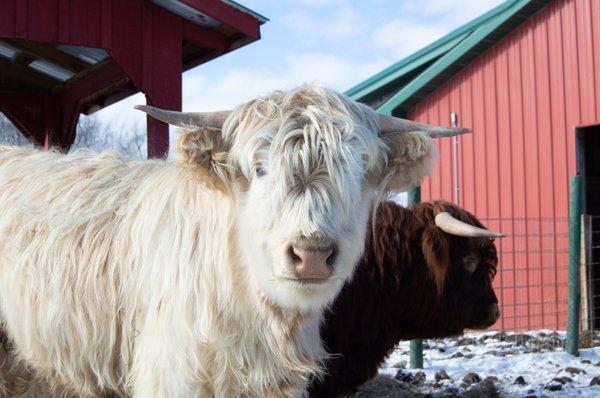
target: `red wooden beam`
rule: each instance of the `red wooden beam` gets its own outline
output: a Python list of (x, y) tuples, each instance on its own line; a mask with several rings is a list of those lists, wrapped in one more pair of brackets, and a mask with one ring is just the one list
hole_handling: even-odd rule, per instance
[(67, 151), (75, 140), (75, 131), (80, 112), (80, 106), (78, 102), (71, 102), (62, 106), (54, 97), (49, 95), (45, 97), (44, 106), (44, 111), (45, 115), (44, 124), (44, 146), (46, 149), (55, 148), (60, 148)]
[(232, 43), (228, 37), (213, 29), (204, 28), (186, 20), (183, 24), (183, 36), (196, 45), (201, 48), (209, 48), (221, 51), (225, 51), (230, 49)]
[(71, 102), (84, 100), (97, 93), (110, 87), (121, 83), (125, 84), (128, 80), (128, 77), (121, 67), (117, 63), (112, 63), (95, 73), (91, 74), (79, 81), (66, 87), (64, 91), (60, 93), (59, 98), (61, 104), (65, 104)]
[(260, 39), (260, 22), (254, 17), (218, 0), (179, 0), (183, 3), (213, 18), (250, 37), (256, 40)]

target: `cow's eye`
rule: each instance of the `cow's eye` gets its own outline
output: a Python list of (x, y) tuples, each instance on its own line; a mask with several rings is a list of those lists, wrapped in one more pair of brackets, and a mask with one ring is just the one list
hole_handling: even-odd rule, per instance
[(262, 177), (266, 175), (266, 170), (262, 167), (259, 166), (255, 167), (255, 173), (257, 177)]

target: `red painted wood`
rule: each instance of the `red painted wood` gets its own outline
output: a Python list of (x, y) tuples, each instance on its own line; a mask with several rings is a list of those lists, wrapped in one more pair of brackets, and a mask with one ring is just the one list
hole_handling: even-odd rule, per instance
[(197, 25), (189, 21), (184, 21), (183, 26), (183, 36), (199, 47), (216, 49), (222, 51), (230, 49), (232, 44), (226, 36), (212, 29), (208, 29)]
[(95, 74), (81, 80), (64, 91), (59, 94), (58, 97), (61, 104), (64, 104), (75, 101), (81, 101), (85, 100), (104, 88), (118, 81), (126, 81), (128, 77), (123, 70), (118, 64), (113, 64), (106, 67)]
[(43, 144), (43, 140), (44, 120), (42, 116), (43, 103), (44, 95), (39, 93), (30, 93), (0, 92), (0, 109), (5, 116), (11, 121), (11, 123), (21, 131), (25, 137), (39, 144)]
[(2, 3), (2, 12), (0, 12), (0, 37), (16, 37), (16, 0), (9, 0)]
[[(430, 123), (434, 114), (446, 124), (449, 111), (458, 113), (460, 125), (474, 128), (473, 134), (460, 138), (459, 168), (460, 172), (460, 205), (475, 213), (492, 228), (499, 228), (512, 236), (497, 241), (501, 256), (501, 267), (495, 282), (503, 307), (503, 317), (498, 327), (525, 329), (540, 328), (564, 329), (566, 320), (568, 245), (568, 176), (575, 174), (575, 147), (574, 126), (600, 123), (600, 8), (595, 0), (555, 0), (482, 55), (417, 105), (407, 116)], [(442, 170), (452, 169), (452, 163), (445, 143), (440, 143), (441, 165), (425, 183), (422, 192), (423, 200), (443, 198), (451, 200), (453, 181)]]
[(56, 5), (56, 0), (37, 0), (34, 7), (28, 7), (27, 12), (27, 35), (28, 39), (38, 41), (44, 41), (53, 42), (58, 40), (56, 19), (58, 19), (58, 11)]
[(57, 4), (58, 12), (58, 19), (57, 23), (58, 37), (58, 41), (64, 43), (68, 43), (70, 40), (70, 20), (71, 10), (70, 6), (71, 0), (58, 0), (58, 6)]
[(79, 102), (71, 102), (62, 104), (57, 95), (45, 93), (19, 92), (0, 92), (0, 109), (9, 119), (27, 138), (41, 146), (68, 149), (74, 140), (75, 136), (75, 129), (79, 115)]
[[(78, 111), (86, 101), (95, 101), (94, 95), (106, 88), (118, 84), (127, 84), (129, 79), (136, 88), (145, 93), (150, 104), (173, 110), (181, 110), (182, 40), (187, 39), (202, 47), (219, 50), (215, 55), (231, 50), (230, 40), (220, 32), (200, 27), (146, 0), (0, 0), (0, 37), (17, 38), (46, 42), (54, 42), (105, 49), (118, 65), (112, 65), (66, 88), (52, 97), (55, 103), (20, 105), (36, 110), (16, 109), (15, 103), (0, 97), (0, 104), (14, 123), (37, 142), (64, 147), (72, 142), (72, 123), (77, 119)], [(247, 36), (245, 43), (259, 38), (260, 22), (252, 16), (217, 0), (188, 0), (189, 5), (216, 19), (230, 28)], [(150, 156), (165, 156), (168, 151), (168, 126), (152, 119), (148, 124), (148, 152)], [(44, 126), (40, 126), (39, 112), (49, 115), (44, 122)], [(56, 112), (52, 113), (50, 107), (61, 107)]]
[(112, 46), (112, 28), (113, 24), (112, 5), (112, 0), (101, 0), (101, 47), (105, 49), (110, 49)]

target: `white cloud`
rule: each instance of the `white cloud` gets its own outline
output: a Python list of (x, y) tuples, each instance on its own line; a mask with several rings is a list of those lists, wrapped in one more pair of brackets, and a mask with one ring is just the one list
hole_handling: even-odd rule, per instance
[(295, 8), (280, 19), (284, 27), (289, 29), (305, 43), (313, 45), (323, 41), (330, 42), (345, 40), (356, 37), (364, 33), (368, 25), (364, 18), (353, 8), (348, 6), (344, 6), (331, 13), (323, 14), (321, 13), (311, 12), (306, 8)]
[(346, 0), (295, 0), (294, 3), (299, 3), (310, 6), (326, 6), (340, 4), (346, 3)]
[(479, 16), (502, 2), (502, 0), (480, 0), (475, 2), (471, 0), (405, 0), (401, 4), (397, 13), (398, 17), (378, 27), (372, 34), (372, 44), (377, 48), (393, 52), (399, 59), (409, 55), (440, 38), (446, 34)]
[(224, 72), (222, 77), (210, 82), (199, 74), (184, 78), (184, 108), (188, 110), (206, 109), (207, 110), (226, 109), (261, 95), (265, 95), (275, 90), (292, 88), (304, 83), (313, 83), (322, 84), (340, 90), (345, 90), (386, 66), (386, 61), (353, 62), (331, 54), (315, 53), (289, 53), (284, 57), (281, 67), (276, 70), (267, 67), (260, 69), (243, 68), (234, 69)]
[[(304, 83), (312, 83), (321, 84), (342, 91), (363, 80), (387, 66), (387, 60), (371, 60), (360, 62), (341, 58), (335, 55), (315, 52), (295, 53), (286, 54), (278, 68), (266, 66), (258, 69), (248, 68), (231, 68), (225, 71), (216, 79), (209, 79), (201, 74), (201, 69), (184, 75), (183, 88), (183, 108), (187, 111), (230, 109), (234, 106), (256, 97), (268, 94), (273, 91), (292, 88)], [(145, 119), (143, 113), (133, 109), (134, 104), (144, 104), (145, 100), (143, 94), (137, 94), (98, 112), (101, 120), (110, 120), (111, 124), (129, 120), (142, 123)]]
[(404, 15), (413, 15), (420, 18), (428, 18), (435, 17), (439, 22), (446, 23), (452, 21), (457, 21), (461, 23), (467, 22), (475, 18), (499, 4), (505, 0), (480, 0), (476, 1), (470, 0), (404, 0), (401, 2), (400, 13)]
[(420, 49), (441, 37), (447, 32), (447, 30), (437, 26), (413, 23), (403, 18), (400, 18), (382, 25), (373, 32), (372, 37), (372, 42), (375, 47), (379, 49), (389, 51), (395, 55), (398, 59), (402, 58)]

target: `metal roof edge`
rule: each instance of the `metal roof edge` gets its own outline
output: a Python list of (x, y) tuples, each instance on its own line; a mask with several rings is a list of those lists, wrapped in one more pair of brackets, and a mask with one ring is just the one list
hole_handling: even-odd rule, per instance
[(349, 96), (354, 96), (359, 91), (365, 90), (367, 86), (376, 85), (370, 91), (379, 88), (375, 83), (398, 70), (418, 58), (444, 45), (448, 42), (463, 34), (468, 33), (478, 27), (482, 24), (502, 13), (507, 9), (520, 0), (509, 0), (497, 6), (471, 21), (449, 33), (418, 51), (395, 63), (373, 76), (347, 90), (345, 94)]
[[(473, 32), (458, 45), (433, 64), (379, 107), (378, 111), (385, 114), (391, 114), (396, 108), (400, 106), (437, 75), (450, 66), (457, 60), (485, 38), (492, 33), (500, 26), (529, 4), (537, 0), (517, 0), (512, 2), (508, 8), (504, 12), (499, 14), (487, 24), (481, 26)], [(544, 6), (552, 0), (546, 0)]]
[(383, 87), (387, 84), (392, 82), (400, 78), (404, 75), (412, 71), (426, 63), (445, 53), (455, 46), (469, 34), (465, 33), (456, 38), (424, 55), (420, 57), (382, 78), (372, 87), (366, 87), (363, 89), (349, 95), (350, 98), (354, 100), (358, 100), (373, 92), (373, 91)]
[(261, 14), (256, 12), (249, 8), (248, 8), (237, 2), (232, 0), (220, 0), (221, 2), (229, 5), (232, 7), (237, 9), (242, 12), (250, 15), (257, 19), (261, 25), (269, 21), (269, 19)]

